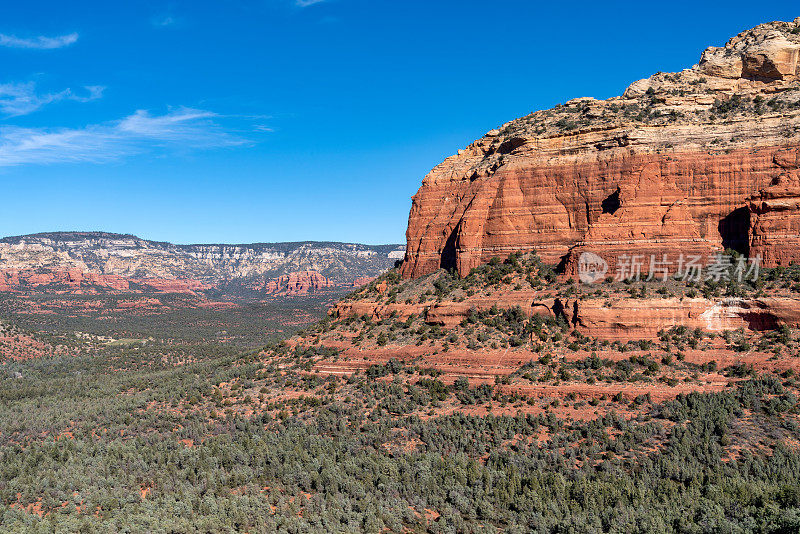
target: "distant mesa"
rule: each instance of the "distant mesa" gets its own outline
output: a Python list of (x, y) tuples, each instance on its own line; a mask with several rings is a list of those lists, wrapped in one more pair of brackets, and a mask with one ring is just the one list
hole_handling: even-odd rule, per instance
[(48, 232), (0, 239), (0, 291), (36, 291), (77, 292), (134, 291), (176, 293), (197, 293), (216, 291), (254, 297), (265, 294), (287, 296), (308, 294), (322, 290), (346, 290), (353, 287), (356, 280), (375, 277), (393, 266), (405, 253), (403, 245), (366, 245), (354, 243), (322, 242), (297, 242), (238, 244), (204, 244), (180, 245), (143, 239), (133, 235), (102, 232)]
[(300, 272), (295, 272), (282, 276), (267, 283), (265, 287), (265, 292), (277, 294), (300, 295), (308, 294), (312, 292), (333, 287), (334, 283), (317, 272), (313, 271), (304, 271)]

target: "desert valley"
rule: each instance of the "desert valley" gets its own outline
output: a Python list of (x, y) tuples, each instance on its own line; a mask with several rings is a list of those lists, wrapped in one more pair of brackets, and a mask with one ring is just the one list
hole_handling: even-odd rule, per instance
[(609, 99), (577, 98), (502, 124), (437, 165), (423, 180), (411, 203), (405, 246), (323, 242), (178, 245), (105, 232), (57, 232), (0, 238), (0, 530), (7, 532), (293, 532), (800, 533), (800, 19), (760, 25), (703, 52), (696, 65), (674, 73), (659, 72)]

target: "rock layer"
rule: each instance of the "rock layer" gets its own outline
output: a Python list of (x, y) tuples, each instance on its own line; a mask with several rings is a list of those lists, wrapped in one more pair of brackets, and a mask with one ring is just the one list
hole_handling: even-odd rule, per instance
[(716, 301), (703, 298), (667, 299), (627, 299), (608, 304), (598, 300), (586, 300), (575, 303), (571, 321), (577, 329), (600, 339), (620, 340), (653, 338), (662, 330), (667, 330), (675, 326), (682, 326), (693, 329), (698, 328), (708, 332), (721, 332), (742, 328), (755, 331), (768, 330), (784, 325), (791, 327), (800, 326), (800, 300), (791, 298), (765, 297), (748, 299), (729, 298)]
[(304, 285), (326, 287), (331, 284), (350, 289), (356, 280), (376, 276), (392, 267), (400, 251), (400, 245), (368, 245), (326, 242), (270, 243), (242, 245), (182, 245), (144, 240), (135, 236), (95, 232), (57, 232), (0, 239), (0, 290), (16, 290), (54, 285), (75, 289), (91, 286), (124, 291), (143, 284), (158, 291), (195, 291), (216, 287), (232, 293), (263, 290), (270, 281), (312, 270), (326, 281), (317, 280), (305, 284), (300, 280), (295, 284), (301, 292)]
[(621, 254), (663, 257), (683, 253), (707, 257), (726, 248), (761, 256), (768, 267), (800, 260), (800, 164), (800, 84), (798, 80), (799, 20), (761, 25), (732, 39), (725, 47), (707, 49), (698, 65), (678, 73), (660, 73), (630, 86), (623, 96), (603, 101), (583, 98), (518, 119), (490, 132), (432, 170), (411, 202), (403, 276), (418, 277), (441, 268), (457, 269), (462, 275), (496, 255), (504, 256), (513, 251), (536, 250), (544, 260), (574, 273), (580, 252), (591, 251), (606, 259), (613, 271)]
[(107, 275), (89, 272), (78, 269), (61, 270), (39, 269), (2, 269), (0, 273), (0, 291), (8, 291), (12, 292), (28, 290), (45, 289), (55, 292), (95, 292), (99, 290), (106, 290), (126, 292), (135, 288), (168, 293), (192, 293), (209, 289), (213, 286), (197, 280), (187, 279), (131, 278), (115, 275)]
[(270, 281), (265, 285), (264, 290), (267, 293), (295, 295), (301, 295), (306, 294), (323, 289), (333, 287), (335, 284), (317, 272), (313, 271), (304, 271), (291, 273)]
[(413, 315), (425, 318), (426, 323), (451, 328), (459, 324), (473, 312), (487, 311), (494, 307), (499, 309), (519, 307), (527, 317), (537, 314), (551, 317), (562, 316), (571, 327), (587, 335), (604, 340), (626, 340), (654, 339), (660, 331), (679, 326), (711, 332), (723, 332), (742, 328), (753, 331), (771, 330), (781, 326), (800, 327), (800, 299), (784, 297), (732, 298), (717, 299), (693, 298), (617, 299), (609, 302), (597, 299), (581, 299), (543, 298), (537, 291), (506, 291), (483, 297), (472, 297), (462, 302), (447, 301), (430, 305), (422, 304), (378, 304), (366, 301), (341, 301), (329, 311), (330, 315), (337, 318), (365, 316), (375, 321), (391, 319), (402, 321)]

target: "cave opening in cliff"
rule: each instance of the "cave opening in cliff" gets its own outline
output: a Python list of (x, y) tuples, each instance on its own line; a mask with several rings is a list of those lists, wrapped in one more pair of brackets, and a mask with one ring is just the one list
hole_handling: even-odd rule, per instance
[(615, 192), (610, 195), (603, 200), (601, 204), (602, 213), (614, 214), (621, 206), (620, 195), (620, 188), (618, 187)]
[(747, 207), (741, 207), (732, 211), (719, 222), (718, 229), (722, 240), (722, 244), (725, 249), (731, 249), (745, 256), (749, 254), (749, 239), (750, 213)]
[(460, 225), (456, 225), (449, 235), (442, 250), (440, 258), (440, 267), (451, 272), (455, 271), (457, 268), (457, 251), (456, 247), (458, 231)]

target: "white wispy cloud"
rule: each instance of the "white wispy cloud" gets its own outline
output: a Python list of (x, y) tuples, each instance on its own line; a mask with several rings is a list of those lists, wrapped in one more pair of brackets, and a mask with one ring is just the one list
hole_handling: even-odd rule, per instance
[(81, 102), (88, 102), (100, 98), (105, 90), (104, 86), (85, 86), (83, 92), (76, 93), (69, 88), (55, 93), (37, 93), (35, 82), (26, 82), (24, 83), (12, 83), (0, 84), (0, 113), (9, 116), (17, 116), (29, 114), (51, 103), (66, 100)]
[(20, 38), (16, 36), (0, 33), (0, 46), (15, 48), (32, 49), (37, 49), (41, 50), (62, 48), (70, 45), (76, 42), (80, 36), (77, 32), (55, 37), (39, 36), (28, 38)]
[(0, 127), (0, 166), (5, 167), (32, 163), (41, 164), (88, 161), (99, 162), (115, 159), (129, 152), (130, 148), (120, 141), (110, 128), (99, 126), (91, 126), (81, 129), (68, 129), (52, 130), (12, 127)]
[(178, 19), (171, 15), (160, 15), (156, 16), (151, 19), (151, 24), (155, 27), (159, 28), (163, 28), (171, 26), (178, 24)]
[(0, 127), (0, 168), (28, 164), (47, 164), (77, 162), (87, 162), (102, 163), (130, 155), (160, 148), (191, 149), (233, 146), (249, 143), (248, 141), (228, 133), (213, 120), (217, 115), (207, 111), (188, 108), (179, 108), (162, 115), (154, 115), (142, 110), (116, 121), (77, 128), (50, 129), (40, 128)]
[(295, 0), (295, 5), (299, 6), (300, 7), (306, 7), (323, 2), (324, 0)]

